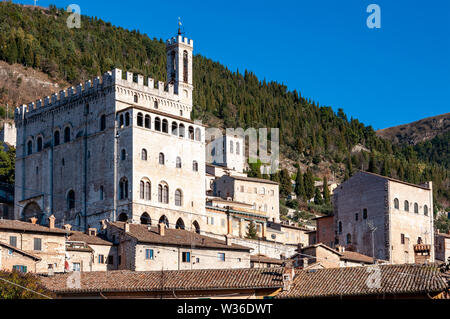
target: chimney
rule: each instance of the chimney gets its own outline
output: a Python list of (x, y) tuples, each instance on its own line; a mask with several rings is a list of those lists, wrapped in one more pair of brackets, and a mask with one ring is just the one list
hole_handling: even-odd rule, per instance
[(158, 226), (158, 232), (160, 236), (165, 236), (165, 224), (163, 223), (159, 223)]
[(54, 271), (53, 264), (48, 264), (48, 277), (53, 277), (54, 275)]
[(54, 215), (52, 215), (48, 218), (49, 220), (49, 227), (50, 229), (54, 229), (55, 227), (55, 221), (56, 219)]
[(337, 246), (336, 247), (338, 252), (343, 253), (345, 252), (345, 247), (340, 245), (339, 245)]
[(308, 267), (309, 263), (308, 258), (303, 258), (303, 268), (304, 268)]
[(107, 227), (107, 220), (105, 219), (100, 221), (102, 231), (103, 229), (104, 231)]
[(283, 281), (283, 291), (289, 291), (291, 288), (295, 275), (295, 273), (292, 260), (288, 260), (290, 261), (286, 261), (284, 265), (283, 276), (282, 275)]
[(128, 222), (125, 222), (124, 225), (124, 230), (127, 234), (130, 230), (130, 226)]
[(89, 228), (88, 231), (88, 235), (91, 236), (96, 236), (97, 234), (97, 229), (95, 228)]
[(65, 230), (67, 231), (71, 231), (72, 226), (69, 224), (65, 224), (64, 227)]
[(30, 223), (32, 224), (36, 224), (38, 219), (36, 217), (32, 217), (31, 219), (30, 217)]
[(230, 234), (226, 235), (225, 236), (225, 243), (227, 246), (231, 246), (232, 244), (231, 238), (232, 240), (232, 238)]

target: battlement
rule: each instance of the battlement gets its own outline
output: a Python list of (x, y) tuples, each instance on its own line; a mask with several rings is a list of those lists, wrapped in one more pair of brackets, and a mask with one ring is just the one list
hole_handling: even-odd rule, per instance
[(101, 77), (103, 78), (97, 77), (92, 80), (85, 81), (84, 86), (81, 82), (75, 87), (70, 87), (57, 93), (51, 95), (27, 104), (23, 104), (15, 109), (15, 118), (18, 119), (22, 118), (27, 113), (37, 113), (47, 108), (60, 106), (70, 101), (78, 98), (83, 95), (88, 94), (107, 86), (113, 84), (112, 77), (112, 72), (107, 72)]
[(172, 38), (167, 40), (166, 42), (166, 46), (169, 46), (174, 45), (178, 43), (181, 43), (193, 48), (194, 42), (192, 39), (189, 39), (180, 35), (176, 36), (178, 37), (172, 37)]
[[(120, 69), (115, 69), (107, 72), (101, 77), (97, 77), (92, 80), (85, 81), (84, 85), (81, 83), (74, 87), (70, 87), (59, 92), (30, 103), (17, 107), (15, 111), (15, 120), (23, 118), (25, 114), (36, 114), (41, 112), (50, 107), (57, 107), (69, 102), (77, 99), (84, 95), (89, 94), (112, 85), (118, 85), (123, 88), (136, 91), (136, 94), (147, 94), (166, 99), (190, 105), (192, 103), (190, 99), (186, 97), (181, 97), (178, 93), (174, 91), (174, 85), (171, 83), (167, 84), (161, 81), (157, 81), (155, 86), (155, 79), (148, 77), (146, 83), (144, 83), (144, 76), (139, 74), (135, 77), (132, 72), (124, 72)], [(117, 97), (120, 97), (121, 88), (117, 93)]]

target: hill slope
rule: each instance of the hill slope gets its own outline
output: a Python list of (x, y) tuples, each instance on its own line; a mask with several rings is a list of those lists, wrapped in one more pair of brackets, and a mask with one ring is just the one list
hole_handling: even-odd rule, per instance
[(399, 144), (409, 144), (413, 145), (433, 139), (435, 136), (443, 134), (450, 131), (450, 113), (444, 114), (419, 120), (411, 123), (383, 129), (376, 132), (377, 136), (388, 139), (394, 143)]

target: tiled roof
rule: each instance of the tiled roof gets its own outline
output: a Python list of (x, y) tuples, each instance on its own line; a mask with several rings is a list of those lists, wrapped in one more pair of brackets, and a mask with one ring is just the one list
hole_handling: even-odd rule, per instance
[(264, 263), (277, 264), (281, 265), (284, 263), (283, 260), (279, 259), (271, 258), (267, 256), (263, 255), (251, 255), (250, 257), (250, 261), (253, 262), (257, 263), (258, 262)]
[(60, 234), (61, 235), (67, 234), (67, 231), (59, 228), (55, 228), (51, 229), (48, 227), (30, 223), (31, 222), (24, 222), (16, 220), (6, 220), (2, 219), (1, 221), (0, 219), (0, 229), (16, 230), (23, 231), (35, 232), (44, 233)]
[(67, 281), (69, 274), (64, 274), (41, 278), (42, 284), (55, 293), (69, 292), (135, 292), (158, 291), (170, 291), (175, 290), (179, 291), (198, 290), (223, 289), (279, 288), (283, 286), (282, 275), (282, 268), (271, 268), (270, 270), (258, 268), (251, 269), (215, 269), (143, 272), (125, 271), (89, 272), (81, 272), (81, 289), (71, 289), (67, 288)]
[(8, 249), (13, 250), (21, 254), (29, 257), (35, 260), (41, 260), (41, 258), (37, 256), (22, 250), (8, 244), (0, 241), (0, 246), (3, 246), (7, 248)]
[[(225, 241), (218, 239), (198, 234), (190, 231), (179, 229), (166, 228), (164, 236), (159, 235), (157, 227), (153, 227), (149, 231), (147, 225), (135, 224), (129, 224), (129, 230), (128, 235), (136, 238), (139, 243), (148, 243), (166, 245), (173, 245), (189, 247), (204, 248), (210, 248), (226, 250), (233, 250), (250, 251), (250, 248), (235, 244), (227, 245)], [(116, 222), (111, 224), (122, 230), (124, 229), (124, 222)]]
[(384, 176), (379, 174), (373, 173), (366, 171), (359, 170), (358, 172), (365, 174), (383, 178), (390, 181), (399, 183), (414, 187), (421, 188), (426, 190), (430, 190), (430, 188), (426, 186), (422, 185), (414, 184), (406, 182), (396, 179)]
[(96, 245), (111, 246), (114, 245), (110, 242), (101, 238), (97, 235), (98, 236), (91, 236), (79, 231), (71, 231), (68, 241), (71, 241), (84, 242), (89, 245)]
[(445, 290), (448, 286), (443, 276), (436, 267), (421, 265), (406, 264), (402, 265), (378, 265), (381, 277), (380, 284), (380, 288), (369, 288), (368, 281), (376, 276), (376, 272), (367, 267), (351, 267), (310, 270), (296, 270), (296, 275), (291, 290), (280, 293), (276, 298), (315, 298), (338, 297), (345, 297), (366, 295), (413, 294), (417, 293), (438, 292)]
[(357, 252), (349, 251), (344, 251), (342, 254), (341, 259), (344, 260), (359, 262), (367, 263), (369, 264), (373, 263), (373, 258), (369, 256), (361, 254)]

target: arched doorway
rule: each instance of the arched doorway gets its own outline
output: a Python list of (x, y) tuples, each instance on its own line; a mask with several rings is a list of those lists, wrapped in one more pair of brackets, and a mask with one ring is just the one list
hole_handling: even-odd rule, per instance
[(180, 218), (179, 218), (176, 223), (176, 229), (183, 229), (183, 230), (185, 229), (185, 225), (183, 220)]
[(147, 225), (151, 225), (151, 219), (149, 215), (147, 215), (149, 214), (145, 212), (141, 215), (140, 220), (141, 224)]
[(169, 223), (168, 218), (164, 215), (160, 217), (159, 222), (160, 223), (164, 223), (168, 229), (169, 227)]
[(125, 213), (121, 213), (118, 218), (118, 221), (123, 222), (127, 222), (128, 220), (128, 215)]
[(40, 224), (43, 222), (43, 214), (42, 210), (39, 205), (35, 202), (30, 202), (32, 203), (27, 204), (23, 210), (22, 215), (22, 221), (29, 222), (30, 218), (35, 217), (38, 219), (37, 223)]
[(200, 234), (200, 226), (197, 221), (194, 221), (193, 224), (194, 229), (196, 233)]

